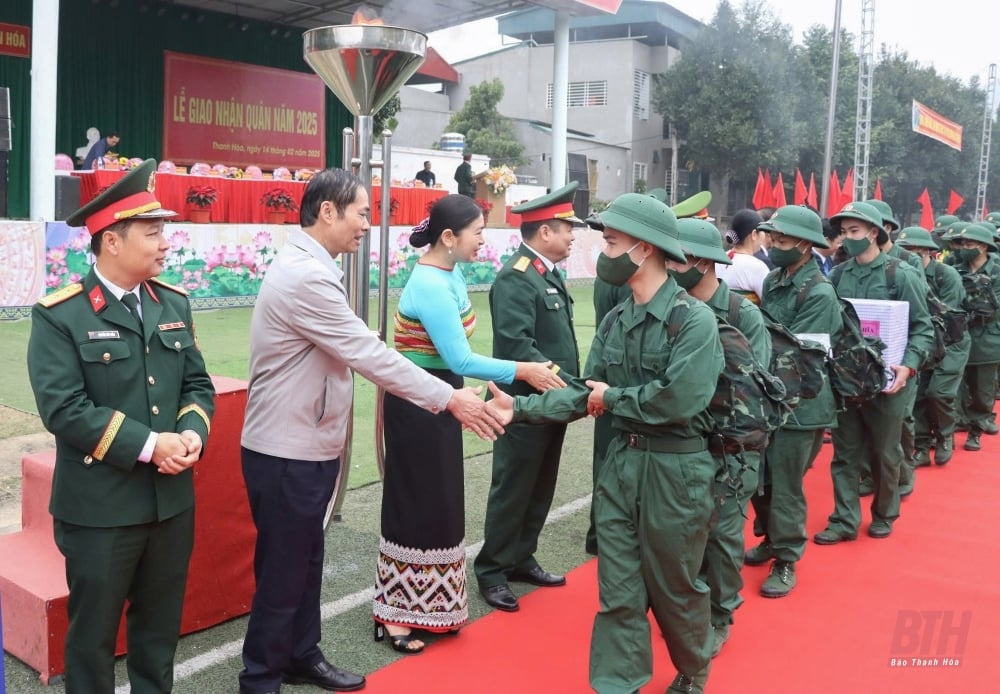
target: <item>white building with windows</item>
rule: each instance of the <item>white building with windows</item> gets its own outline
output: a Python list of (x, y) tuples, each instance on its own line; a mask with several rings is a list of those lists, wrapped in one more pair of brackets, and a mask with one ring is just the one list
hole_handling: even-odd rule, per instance
[[(608, 201), (623, 192), (669, 186), (672, 152), (668, 129), (651, 107), (654, 76), (672, 66), (680, 57), (683, 41), (692, 39), (705, 25), (663, 2), (624, 0), (617, 15), (574, 18), (570, 20), (567, 165), (567, 180), (577, 180), (592, 200)], [(473, 86), (498, 78), (505, 85), (505, 94), (497, 109), (512, 120), (529, 162), (518, 168), (518, 174), (536, 177), (540, 185), (549, 185), (553, 88), (553, 50), (554, 12), (537, 8), (509, 14), (498, 19), (500, 34), (520, 39), (520, 43), (452, 65), (459, 75), (458, 83), (446, 85), (439, 99), (446, 98), (451, 112), (461, 109)], [(404, 91), (399, 121), (405, 124), (410, 100)], [(687, 171), (678, 181), (680, 198), (685, 194)]]

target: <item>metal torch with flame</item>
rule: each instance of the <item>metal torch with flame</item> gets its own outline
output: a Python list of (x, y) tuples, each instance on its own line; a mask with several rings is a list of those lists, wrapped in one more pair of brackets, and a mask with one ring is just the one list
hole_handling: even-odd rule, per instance
[[(391, 131), (382, 132), (382, 160), (373, 160), (373, 117), (421, 65), (426, 52), (427, 36), (417, 31), (385, 25), (380, 19), (370, 17), (360, 9), (354, 16), (352, 24), (317, 28), (304, 32), (304, 59), (355, 117), (355, 129), (345, 128), (343, 132), (343, 168), (354, 173), (360, 178), (371, 196), (373, 168), (381, 168), (379, 287), (379, 333), (382, 340), (387, 337), (388, 247), (390, 209), (390, 153)], [(369, 315), (369, 289), (368, 268), (370, 253), (370, 240), (366, 234), (357, 252), (342, 258), (346, 286), (352, 310), (367, 323)], [(348, 419), (347, 438), (336, 488), (327, 519), (338, 517), (349, 474), (353, 428), (353, 404)], [(382, 436), (382, 392), (380, 388), (377, 394), (376, 431), (376, 450), (380, 476), (384, 469), (384, 448)]]

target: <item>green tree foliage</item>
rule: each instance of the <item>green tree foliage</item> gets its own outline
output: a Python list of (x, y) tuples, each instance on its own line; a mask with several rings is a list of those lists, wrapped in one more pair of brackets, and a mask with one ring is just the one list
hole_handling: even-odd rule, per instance
[(499, 78), (472, 87), (468, 98), (463, 107), (452, 116), (446, 128), (447, 132), (457, 132), (465, 135), (466, 148), (468, 151), (489, 156), (491, 166), (505, 165), (516, 166), (523, 163), (523, 145), (516, 139), (512, 121), (498, 112), (497, 106), (504, 96), (504, 86)]
[[(816, 173), (818, 186), (824, 158), (833, 49), (832, 33), (824, 26), (811, 26), (796, 45), (790, 27), (781, 23), (762, 0), (747, 0), (737, 8), (723, 0), (709, 26), (689, 44), (681, 46), (683, 57), (657, 79), (653, 107), (677, 128), (684, 142), (680, 158), (711, 174), (714, 185), (736, 196), (728, 210), (748, 205), (758, 167), (783, 172), (791, 202), (791, 183), (796, 168)], [(868, 196), (879, 178), (884, 196), (903, 223), (916, 222), (920, 209), (914, 200), (927, 186), (937, 214), (942, 214), (952, 188), (966, 199), (958, 213), (970, 218), (974, 213), (983, 131), (985, 92), (977, 77), (965, 83), (910, 60), (906, 53), (882, 49), (875, 54), (869, 153)], [(845, 30), (840, 37), (840, 60), (831, 163), (842, 177), (854, 164), (859, 62), (854, 38)], [(962, 152), (912, 131), (911, 112), (914, 98), (964, 127)], [(1000, 185), (994, 184), (986, 199), (989, 209), (1000, 209)], [(991, 146), (991, 171), (995, 181), (1000, 163), (1000, 146)]]

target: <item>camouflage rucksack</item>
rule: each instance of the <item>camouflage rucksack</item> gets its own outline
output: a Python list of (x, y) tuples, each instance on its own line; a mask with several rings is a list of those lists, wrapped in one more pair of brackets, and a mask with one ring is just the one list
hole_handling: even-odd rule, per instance
[(994, 291), (992, 277), (984, 272), (974, 272), (970, 273), (960, 271), (962, 281), (966, 294), (966, 298), (963, 307), (968, 315), (968, 324), (970, 328), (983, 326), (993, 321), (996, 317), (998, 309), (998, 303)]
[(843, 313), (843, 328), (831, 343), (831, 356), (828, 362), (828, 371), (832, 389), (840, 405), (861, 403), (871, 400), (881, 393), (886, 386), (886, 366), (881, 355), (886, 346), (878, 337), (864, 335), (861, 327), (860, 320), (853, 305), (845, 299), (838, 297)]
[[(757, 360), (745, 335), (720, 317), (718, 323), (720, 341), (724, 356), (724, 368), (717, 381), (715, 390), (708, 409), (716, 425), (709, 441), (709, 449), (714, 456), (723, 457), (727, 454), (737, 455), (745, 451), (763, 451), (769, 443), (771, 434), (784, 423), (790, 410), (786, 400), (786, 391), (782, 382), (769, 373)], [(668, 335), (672, 342), (679, 333), (689, 308), (687, 304), (678, 302), (669, 315), (667, 325)]]
[(968, 325), (968, 314), (963, 310), (954, 309), (938, 298), (940, 292), (939, 287), (940, 262), (932, 264), (934, 268), (932, 278), (929, 282), (932, 291), (928, 299), (928, 306), (933, 319), (935, 315), (940, 319), (940, 323), (943, 327), (943, 340), (946, 347), (956, 344), (964, 338)]
[[(801, 340), (792, 333), (782, 324), (774, 319), (764, 308), (760, 309), (771, 343), (771, 356), (768, 371), (784, 385), (786, 393), (785, 402), (791, 408), (796, 407), (800, 401), (817, 398), (827, 380), (826, 369), (826, 349), (818, 343), (807, 340)], [(729, 323), (739, 328), (739, 316), (741, 297), (731, 292), (727, 319)]]

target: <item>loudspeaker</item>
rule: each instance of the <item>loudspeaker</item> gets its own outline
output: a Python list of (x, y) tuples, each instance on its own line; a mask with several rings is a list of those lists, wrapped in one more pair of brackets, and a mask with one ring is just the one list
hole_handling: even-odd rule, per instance
[(81, 179), (71, 175), (56, 175), (55, 180), (55, 213), (54, 220), (63, 221), (71, 214), (81, 207)]

